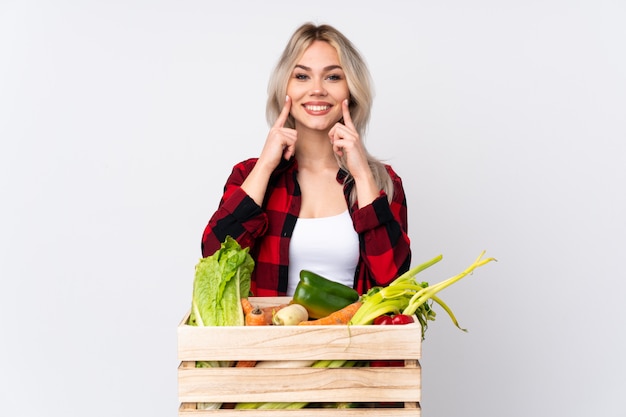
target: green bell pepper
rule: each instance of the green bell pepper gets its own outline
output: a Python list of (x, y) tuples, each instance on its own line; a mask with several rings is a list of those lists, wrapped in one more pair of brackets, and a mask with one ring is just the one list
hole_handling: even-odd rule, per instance
[(293, 296), (293, 302), (302, 305), (307, 309), (310, 318), (316, 319), (324, 317), (347, 306), (359, 300), (360, 296), (356, 290), (343, 284), (333, 281), (307, 270), (300, 271), (300, 279)]

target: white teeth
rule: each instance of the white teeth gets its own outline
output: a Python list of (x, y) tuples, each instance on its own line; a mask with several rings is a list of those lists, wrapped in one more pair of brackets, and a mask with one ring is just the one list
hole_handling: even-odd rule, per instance
[(307, 109), (311, 111), (324, 111), (330, 108), (330, 106), (325, 106), (316, 105), (312, 106), (306, 106)]

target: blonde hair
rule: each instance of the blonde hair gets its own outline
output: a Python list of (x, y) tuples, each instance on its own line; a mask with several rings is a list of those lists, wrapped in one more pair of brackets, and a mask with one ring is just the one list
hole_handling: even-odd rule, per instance
[[(326, 41), (337, 50), (339, 60), (345, 74), (350, 94), (349, 107), (352, 120), (360, 136), (364, 139), (369, 120), (374, 96), (370, 74), (366, 64), (360, 53), (350, 41), (341, 32), (329, 25), (317, 25), (310, 23), (305, 23), (294, 32), (282, 53), (268, 83), (268, 96), (266, 108), (266, 117), (270, 126), (274, 124), (284, 105), (288, 81), (297, 62), (311, 44), (315, 41)], [(369, 165), (378, 186), (387, 194), (390, 202), (393, 194), (393, 183), (383, 163), (371, 155), (366, 150)], [(348, 173), (346, 181), (353, 181), (343, 158), (338, 158), (339, 166)], [(291, 114), (285, 124), (286, 127), (295, 128), (295, 122)], [(356, 189), (353, 187), (349, 203), (353, 205), (356, 200)]]

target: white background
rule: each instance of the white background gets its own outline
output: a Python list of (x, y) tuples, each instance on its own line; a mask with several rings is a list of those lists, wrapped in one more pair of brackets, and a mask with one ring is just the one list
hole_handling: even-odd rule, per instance
[(372, 153), (390, 162), (405, 181), (414, 265), (443, 253), (444, 260), (424, 274), (424, 280), (439, 281), (465, 269), (483, 249), (498, 260), (440, 294), (469, 332), (458, 331), (441, 310), (423, 345), (423, 416), (428, 417), (481, 416), (624, 416), (625, 369), (623, 364), (625, 311), (626, 115), (625, 3), (617, 0), (345, 2), (237, 1), (1, 1), (0, 6), (0, 332), (0, 416), (173, 416), (177, 415), (176, 328), (190, 303), (194, 267), (200, 256), (200, 236), (234, 162), (258, 154), (268, 131), (264, 116), (266, 85), (272, 68), (292, 31), (304, 21), (334, 24), (354, 42), (370, 63), (377, 94), (367, 142)]

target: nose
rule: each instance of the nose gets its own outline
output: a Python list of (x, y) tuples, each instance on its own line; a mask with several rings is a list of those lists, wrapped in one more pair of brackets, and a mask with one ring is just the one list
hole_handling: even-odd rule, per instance
[(318, 81), (316, 82), (315, 82), (311, 91), (311, 95), (318, 96), (325, 96), (327, 93), (322, 84), (320, 84), (322, 83)]

